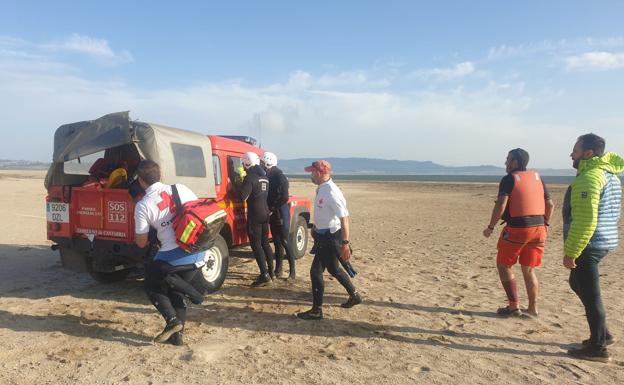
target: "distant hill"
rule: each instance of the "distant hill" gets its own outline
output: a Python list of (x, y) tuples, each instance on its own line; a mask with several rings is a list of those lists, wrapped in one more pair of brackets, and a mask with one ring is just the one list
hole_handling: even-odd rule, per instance
[(47, 170), (51, 163), (33, 161), (17, 160), (10, 160), (0, 159), (0, 170)]
[[(454, 167), (437, 164), (430, 161), (408, 161), (390, 160), (370, 158), (326, 158), (332, 165), (335, 174), (378, 175), (480, 175), (505, 175), (505, 168), (488, 165)], [(301, 158), (297, 159), (288, 159), (280, 160), (278, 165), (285, 173), (294, 175), (305, 173), (304, 168), (317, 159), (311, 158)], [(540, 173), (544, 175), (574, 175), (574, 170), (546, 169), (540, 169)]]
[[(331, 163), (336, 174), (362, 175), (505, 175), (505, 168), (488, 165), (454, 167), (437, 164), (430, 161), (405, 161), (370, 158), (325, 158)], [(49, 168), (50, 163), (24, 160), (8, 160), (0, 159), (0, 170), (45, 170)], [(300, 158), (296, 159), (284, 159), (279, 161), (279, 166), (285, 173), (293, 175), (305, 174), (304, 168), (317, 159), (311, 158)], [(539, 169), (541, 175), (575, 175), (574, 169)]]

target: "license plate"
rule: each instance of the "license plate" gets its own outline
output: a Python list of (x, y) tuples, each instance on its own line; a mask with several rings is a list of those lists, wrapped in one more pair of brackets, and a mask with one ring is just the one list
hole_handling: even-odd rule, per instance
[(47, 222), (65, 223), (69, 223), (69, 203), (47, 202)]

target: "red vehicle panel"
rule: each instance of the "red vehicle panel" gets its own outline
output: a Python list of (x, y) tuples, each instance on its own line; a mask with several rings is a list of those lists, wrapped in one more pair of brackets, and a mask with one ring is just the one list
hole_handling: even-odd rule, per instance
[(71, 221), (73, 234), (94, 235), (101, 239), (114, 240), (129, 242), (134, 242), (134, 203), (131, 196), (126, 190), (114, 189), (78, 188), (73, 189), (72, 193), (71, 214)]

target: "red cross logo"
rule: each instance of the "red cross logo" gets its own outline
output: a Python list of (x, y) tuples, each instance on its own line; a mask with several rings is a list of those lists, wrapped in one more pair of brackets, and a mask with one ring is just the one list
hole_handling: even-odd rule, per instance
[(164, 191), (163, 191), (159, 194), (162, 199), (157, 205), (160, 211), (164, 211), (167, 208), (169, 208), (170, 212), (175, 215), (175, 202), (172, 200), (170, 195), (169, 195)]

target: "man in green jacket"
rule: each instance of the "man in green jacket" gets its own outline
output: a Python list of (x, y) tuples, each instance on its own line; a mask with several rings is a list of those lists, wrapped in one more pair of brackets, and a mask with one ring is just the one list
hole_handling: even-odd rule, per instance
[(621, 183), (618, 175), (624, 171), (624, 159), (612, 152), (604, 153), (605, 139), (590, 133), (579, 137), (571, 154), (574, 168), (578, 170), (577, 175), (566, 193), (563, 208), (564, 236), (564, 266), (570, 270), (569, 285), (583, 303), (590, 330), (590, 338), (582, 341), (583, 347), (568, 350), (570, 356), (594, 361), (605, 362), (611, 360), (606, 346), (614, 342), (614, 338), (607, 329), (605, 312), (600, 291), (598, 265), (608, 252), (617, 248), (622, 192)]

